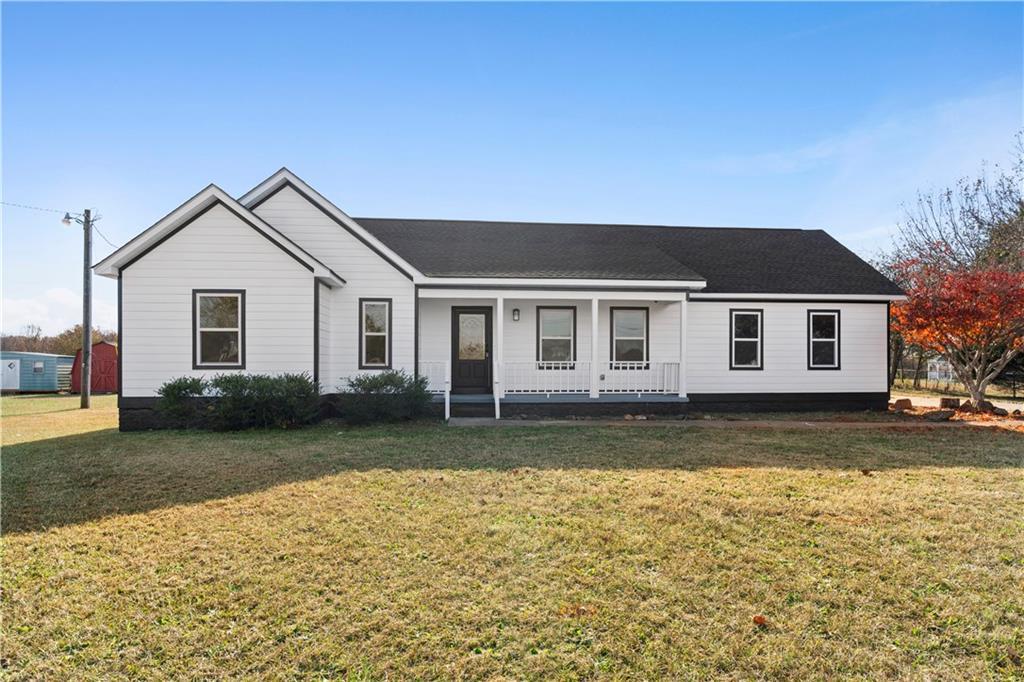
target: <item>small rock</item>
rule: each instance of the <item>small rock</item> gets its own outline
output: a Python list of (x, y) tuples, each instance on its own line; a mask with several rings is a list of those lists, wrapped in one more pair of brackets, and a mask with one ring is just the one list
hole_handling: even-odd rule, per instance
[(957, 412), (970, 413), (974, 413), (978, 411), (973, 404), (969, 400), (960, 405), (956, 410)]
[(991, 414), (998, 416), (1009, 416), (1009, 411), (1003, 408), (996, 407), (992, 407)]
[(982, 412), (991, 413), (996, 409), (994, 405), (989, 401), (985, 400), (978, 401), (977, 407), (978, 411)]
[(625, 420), (630, 420), (630, 421), (635, 419), (633, 415), (629, 414), (626, 414), (624, 417)]
[(923, 415), (925, 420), (935, 422), (947, 421), (953, 417), (956, 412), (953, 410), (937, 410), (928, 412)]
[(1012, 413), (1013, 416), (1018, 417), (1024, 415), (1024, 411), (1023, 413), (1021, 409), (1015, 409)]
[(902, 411), (912, 409), (913, 405), (911, 399), (905, 398), (900, 398), (895, 401), (894, 406), (895, 411)]
[(945, 409), (955, 409), (959, 407), (961, 403), (960, 398), (940, 398), (940, 408)]
[(647, 420), (647, 416), (645, 415), (636, 415), (635, 418), (635, 420)]

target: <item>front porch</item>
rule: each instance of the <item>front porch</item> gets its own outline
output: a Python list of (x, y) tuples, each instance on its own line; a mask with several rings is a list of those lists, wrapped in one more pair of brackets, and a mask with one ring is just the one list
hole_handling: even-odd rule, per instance
[(493, 414), (500, 418), (502, 406), (587, 404), (593, 406), (616, 403), (686, 403), (685, 360), (686, 291), (528, 291), (460, 290), (419, 288), (417, 302), (417, 373), (427, 378), (429, 388), (444, 405), (446, 419), (451, 413), (451, 404), (482, 405), (493, 404)]

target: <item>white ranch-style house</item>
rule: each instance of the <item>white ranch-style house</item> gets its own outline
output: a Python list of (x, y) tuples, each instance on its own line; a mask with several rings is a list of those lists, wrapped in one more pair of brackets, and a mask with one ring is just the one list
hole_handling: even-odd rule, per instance
[(290, 171), (282, 169), (237, 199), (211, 184), (95, 266), (97, 274), (118, 280), (122, 429), (139, 422), (131, 418), (151, 410), (161, 384), (176, 377), (231, 372), (310, 373), (326, 394), (342, 391), (349, 376), (393, 368), (425, 376), (446, 413), (584, 415), (731, 409), (884, 408), (888, 397), (887, 345), (890, 301), (903, 298), (897, 286), (821, 230), (714, 228), (352, 218)]

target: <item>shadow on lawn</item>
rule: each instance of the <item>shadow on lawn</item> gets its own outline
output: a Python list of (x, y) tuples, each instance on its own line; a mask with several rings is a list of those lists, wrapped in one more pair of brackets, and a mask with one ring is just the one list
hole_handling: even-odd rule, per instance
[(32, 531), (260, 491), (280, 485), (354, 471), (490, 470), (499, 472), (527, 468), (542, 470), (674, 470), (695, 471), (714, 468), (775, 468), (795, 470), (874, 470), (923, 467), (961, 467), (981, 469), (1024, 468), (1024, 437), (1020, 434), (979, 427), (912, 431), (859, 430), (853, 431), (712, 430), (679, 428), (549, 427), (525, 429), (454, 429), (432, 424), (352, 429), (330, 423), (302, 430), (225, 433), (171, 431), (122, 434), (113, 429), (5, 446), (0, 491), (3, 501), (1, 522), (4, 533)]

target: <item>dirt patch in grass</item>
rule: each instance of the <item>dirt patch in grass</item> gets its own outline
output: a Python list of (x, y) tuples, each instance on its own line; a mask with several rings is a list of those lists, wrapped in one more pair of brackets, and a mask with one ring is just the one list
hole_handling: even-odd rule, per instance
[(27, 441), (3, 448), (3, 646), (7, 676), (31, 678), (96, 677), (437, 677), (584, 678), (909, 676), (946, 678), (1023, 675), (1024, 640), (1024, 441), (1019, 434), (969, 427), (938, 432), (697, 430), (672, 428), (550, 427), (542, 429), (451, 429), (436, 424), (350, 430), (329, 424), (303, 431), (235, 434), (93, 432)]

